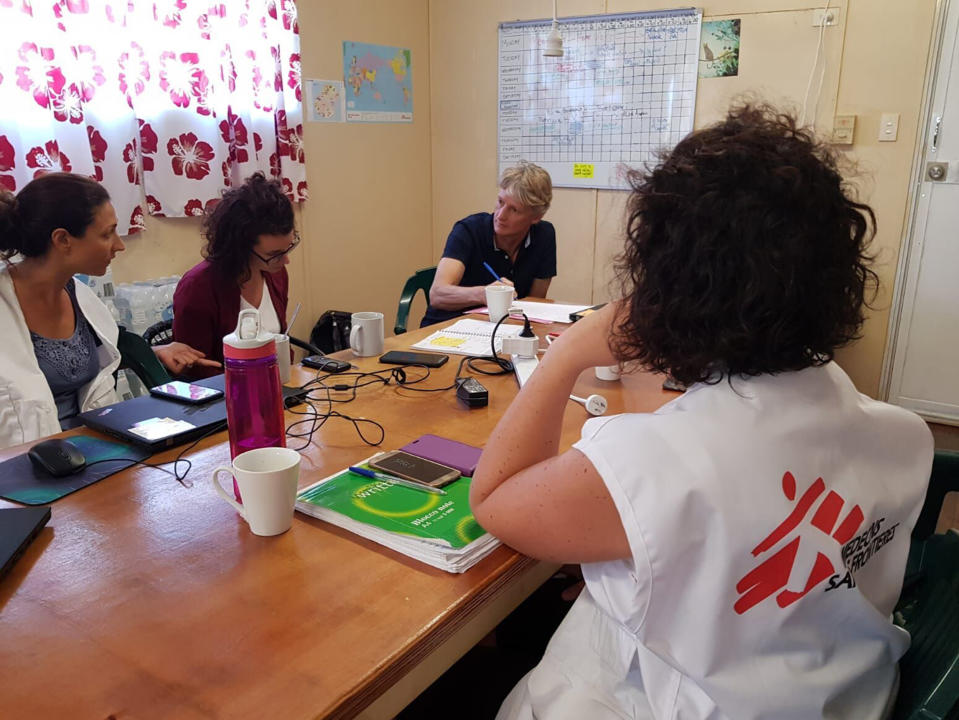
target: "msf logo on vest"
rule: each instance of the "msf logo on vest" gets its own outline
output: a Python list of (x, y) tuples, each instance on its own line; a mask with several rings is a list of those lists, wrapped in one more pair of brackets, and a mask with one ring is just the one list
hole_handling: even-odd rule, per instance
[[(792, 589), (787, 587), (800, 546), (802, 532), (822, 532), (838, 544), (844, 563), (848, 556), (866, 555), (858, 549), (865, 542), (870, 543), (869, 558), (881, 546), (892, 539), (896, 525), (881, 532), (882, 520), (871, 524), (861, 536), (855, 537), (865, 519), (860, 506), (854, 505), (843, 513), (847, 501), (835, 491), (827, 491), (823, 478), (817, 478), (797, 500), (797, 482), (789, 471), (782, 476), (782, 491), (788, 500), (795, 503), (793, 510), (768, 536), (752, 549), (751, 554), (757, 558), (766, 557), (738, 581), (735, 588), (739, 596), (734, 605), (735, 612), (741, 615), (773, 595), (779, 607), (784, 608), (796, 602), (826, 580), (831, 579), (826, 591), (844, 585), (851, 587), (856, 583), (849, 572), (840, 581), (833, 561), (819, 551), (802, 588)], [(770, 554), (774, 547), (788, 539), (780, 549)], [(863, 562), (855, 563), (857, 570)]]

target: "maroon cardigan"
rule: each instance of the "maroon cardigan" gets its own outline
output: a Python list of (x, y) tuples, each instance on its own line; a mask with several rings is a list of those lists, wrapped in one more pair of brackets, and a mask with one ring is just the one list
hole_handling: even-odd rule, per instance
[[(235, 282), (223, 278), (208, 261), (204, 260), (184, 274), (180, 280), (174, 293), (173, 304), (174, 311), (173, 332), (174, 340), (187, 344), (206, 354), (207, 358), (223, 362), (222, 338), (235, 330), (240, 309), (240, 286)], [(285, 266), (275, 273), (262, 273), (279, 320), (282, 333), (286, 331), (287, 323), (288, 287), (289, 283), (287, 271)], [(197, 368), (192, 376), (196, 378), (206, 377), (223, 372), (214, 368)]]

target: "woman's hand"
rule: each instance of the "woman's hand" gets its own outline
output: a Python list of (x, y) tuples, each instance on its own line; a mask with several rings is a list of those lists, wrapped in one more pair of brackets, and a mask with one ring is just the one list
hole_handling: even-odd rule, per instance
[(543, 358), (544, 362), (561, 362), (577, 374), (583, 370), (593, 367), (615, 366), (618, 362), (610, 347), (610, 341), (621, 311), (621, 302), (609, 302), (602, 308), (571, 325), (550, 345), (548, 351)]
[(205, 354), (183, 343), (177, 342), (172, 342), (167, 344), (153, 347), (154, 353), (161, 362), (172, 374), (177, 375), (190, 368), (197, 366), (220, 368), (221, 364), (217, 361), (206, 359)]

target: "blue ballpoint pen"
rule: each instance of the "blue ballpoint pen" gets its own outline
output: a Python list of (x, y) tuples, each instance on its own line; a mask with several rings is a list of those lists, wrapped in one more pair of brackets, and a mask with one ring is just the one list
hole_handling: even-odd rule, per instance
[(484, 261), (483, 264), (484, 266), (489, 272), (493, 277), (495, 281), (500, 281), (501, 279), (499, 275), (495, 271), (488, 263)]
[(349, 466), (348, 471), (369, 478), (381, 480), (381, 481), (435, 494), (446, 495), (446, 491), (442, 489), (429, 486), (424, 484), (398, 477), (355, 466)]

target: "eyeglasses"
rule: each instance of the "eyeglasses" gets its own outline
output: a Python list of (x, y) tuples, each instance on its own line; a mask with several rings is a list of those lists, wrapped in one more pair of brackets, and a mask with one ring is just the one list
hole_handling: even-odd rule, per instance
[(283, 251), (267, 257), (261, 255), (254, 250), (251, 250), (252, 254), (266, 264), (271, 264), (279, 261), (293, 250), (299, 245), (301, 240), (298, 231), (294, 230), (293, 232), (294, 238), (292, 243)]

